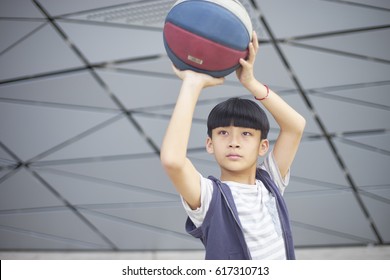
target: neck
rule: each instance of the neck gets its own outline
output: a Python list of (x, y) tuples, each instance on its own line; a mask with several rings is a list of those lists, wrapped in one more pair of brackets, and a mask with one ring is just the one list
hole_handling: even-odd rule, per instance
[(243, 184), (254, 185), (256, 184), (256, 167), (254, 170), (250, 170), (246, 172), (239, 171), (239, 172), (225, 170), (221, 170), (221, 178), (220, 176), (221, 181), (231, 181)]

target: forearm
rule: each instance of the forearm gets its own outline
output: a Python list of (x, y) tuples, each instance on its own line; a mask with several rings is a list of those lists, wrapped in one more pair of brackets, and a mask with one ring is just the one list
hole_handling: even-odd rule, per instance
[(193, 116), (196, 104), (200, 94), (202, 86), (189, 80), (184, 80), (182, 86), (171, 119), (164, 138), (161, 150), (161, 160), (165, 166), (178, 167), (183, 166), (186, 158), (188, 144)]
[(305, 119), (296, 111), (288, 104), (277, 94), (269, 88), (269, 92), (267, 96), (267, 88), (261, 83), (254, 79), (246, 88), (258, 99), (266, 98), (260, 101), (263, 105), (272, 115), (282, 131), (294, 133), (298, 134), (302, 134), (305, 126)]
[(306, 121), (303, 117), (284, 101), (283, 99), (270, 89), (267, 97), (267, 88), (262, 84), (256, 80), (255, 80), (248, 84), (247, 88), (257, 99), (261, 99), (262, 104), (272, 115), (280, 127), (280, 131), (273, 148), (273, 154), (281, 175), (283, 177), (287, 174), (294, 159), (303, 134)]

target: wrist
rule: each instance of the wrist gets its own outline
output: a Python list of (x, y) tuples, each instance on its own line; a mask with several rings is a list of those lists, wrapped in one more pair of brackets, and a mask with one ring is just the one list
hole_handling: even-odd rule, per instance
[(249, 90), (256, 100), (260, 100), (260, 101), (265, 99), (269, 96), (270, 90), (268, 86), (263, 84), (256, 80), (254, 80), (247, 86), (248, 92)]
[[(268, 86), (264, 84), (265, 85), (260, 86), (261, 89), (257, 90), (256, 94), (254, 94), (254, 98), (259, 101), (262, 101), (268, 98), (270, 91), (269, 87)], [(259, 96), (258, 92), (261, 92), (261, 95)], [(264, 93), (265, 90), (265, 95)]]
[(184, 101), (187, 104), (194, 103), (195, 105), (200, 97), (202, 89), (201, 84), (195, 82), (190, 80), (183, 80), (180, 91), (179, 96), (180, 101)]
[(252, 76), (253, 77), (242, 81), (241, 82), (242, 84), (248, 91), (253, 92), (253, 90), (251, 90), (256, 88), (256, 84), (258, 83), (256, 79)]
[(182, 85), (182, 87), (184, 87), (194, 92), (199, 93), (200, 93), (203, 88), (204, 88), (204, 84), (201, 80), (193, 79), (184, 79)]

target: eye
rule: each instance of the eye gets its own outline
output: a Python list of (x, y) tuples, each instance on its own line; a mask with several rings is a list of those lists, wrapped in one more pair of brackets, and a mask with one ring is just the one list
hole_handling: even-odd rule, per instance
[(250, 136), (254, 135), (250, 132), (246, 131), (242, 133), (244, 136)]
[(221, 130), (217, 133), (220, 135), (224, 135), (222, 136), (228, 135), (228, 132), (225, 130)]

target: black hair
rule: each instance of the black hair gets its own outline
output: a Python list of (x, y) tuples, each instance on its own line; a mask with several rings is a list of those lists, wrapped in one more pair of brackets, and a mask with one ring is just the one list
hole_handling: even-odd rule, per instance
[(270, 128), (269, 122), (266, 114), (262, 108), (258, 104), (251, 100), (247, 99), (243, 99), (235, 97), (227, 100), (216, 105), (211, 111), (208, 117), (207, 124), (207, 133), (210, 138), (212, 134), (212, 130), (218, 127), (225, 127), (230, 126), (243, 127), (255, 129), (261, 131), (261, 139), (266, 139)]

